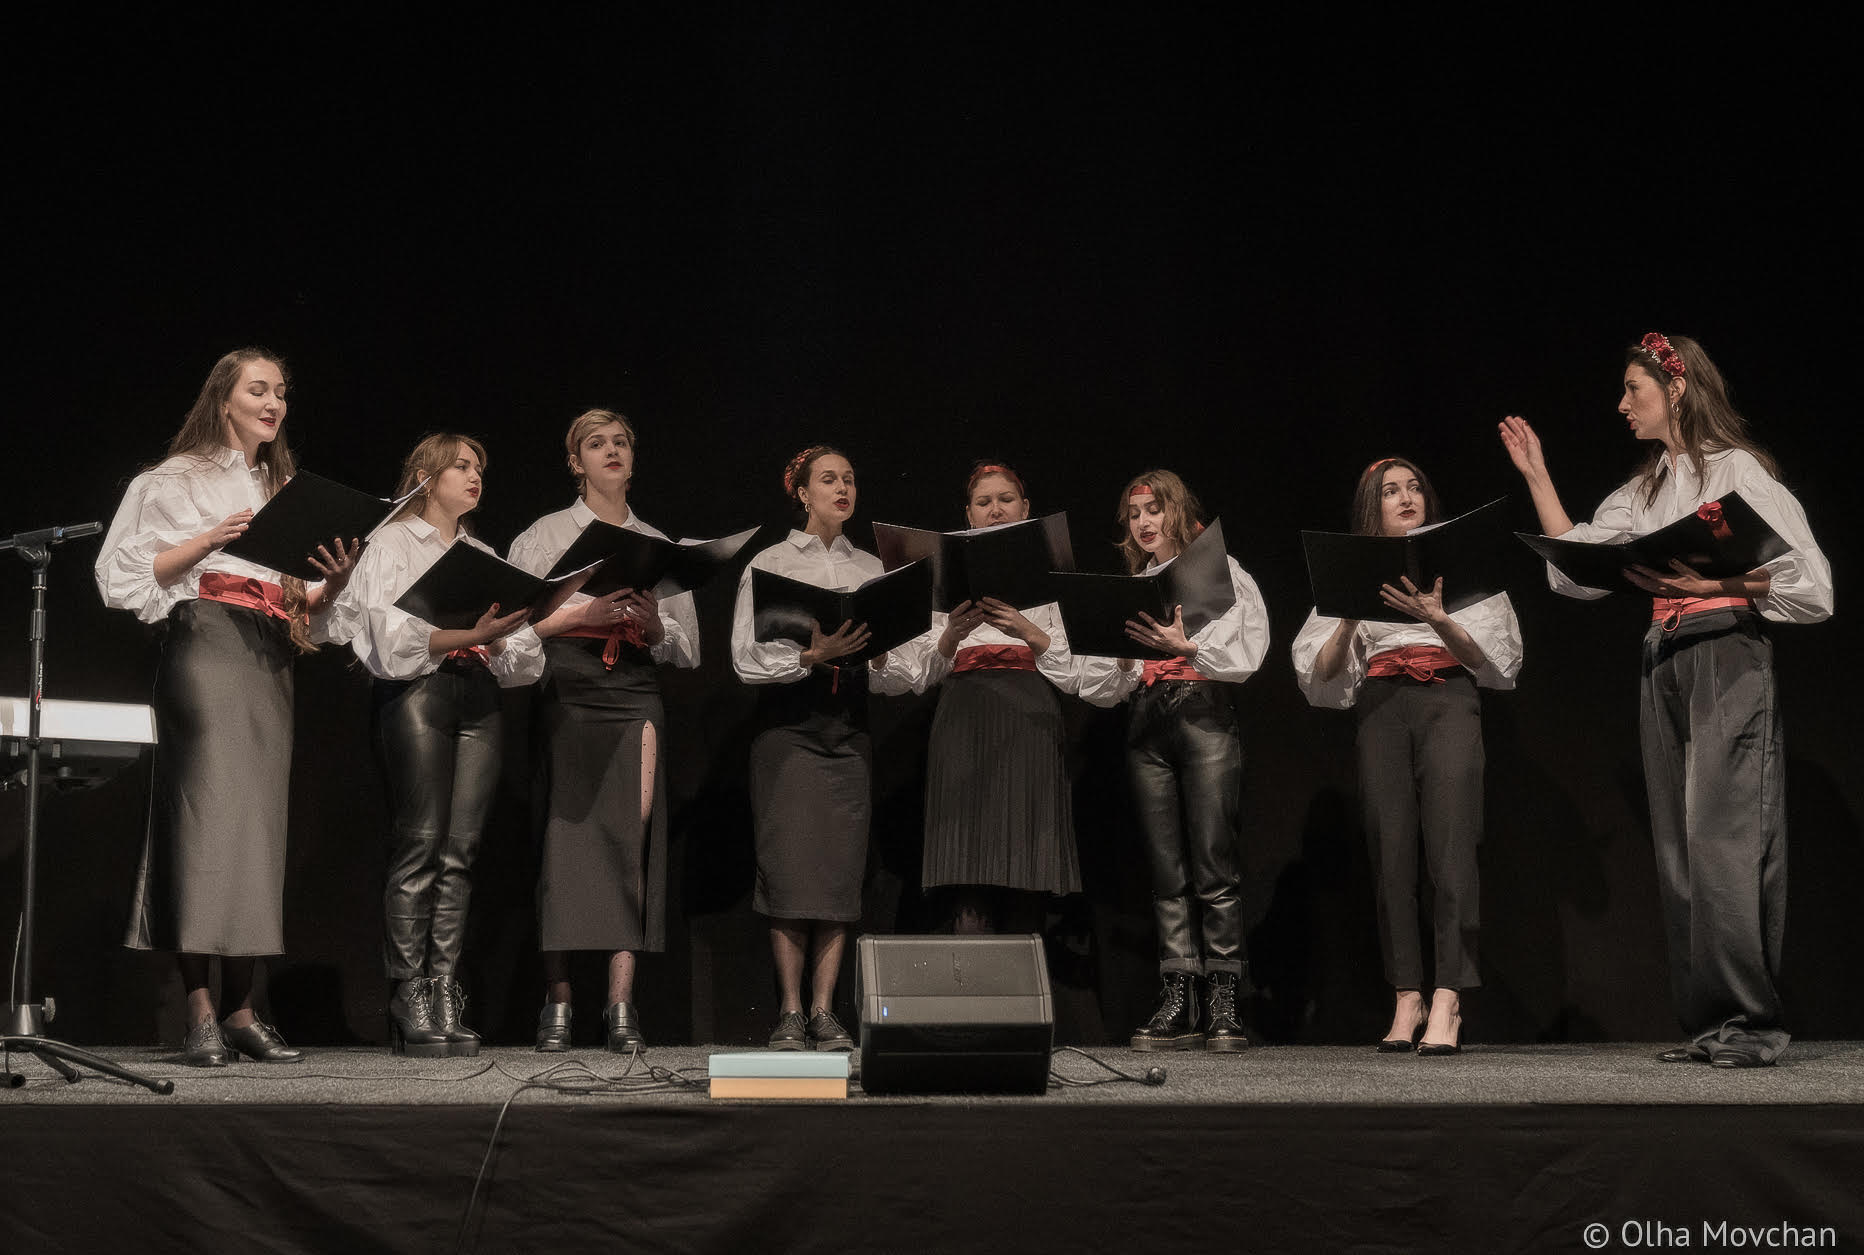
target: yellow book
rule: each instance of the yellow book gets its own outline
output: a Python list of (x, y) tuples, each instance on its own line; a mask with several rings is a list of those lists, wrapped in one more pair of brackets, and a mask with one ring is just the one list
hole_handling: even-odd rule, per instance
[(794, 1077), (716, 1076), (710, 1078), (710, 1097), (716, 1099), (724, 1098), (787, 1099), (847, 1099), (848, 1093), (846, 1077)]

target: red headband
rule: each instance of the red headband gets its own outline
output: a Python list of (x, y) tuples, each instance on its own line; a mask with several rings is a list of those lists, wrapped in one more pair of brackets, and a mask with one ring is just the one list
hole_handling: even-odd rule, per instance
[(1004, 476), (1014, 484), (1019, 494), (1026, 497), (1027, 493), (1020, 475), (1010, 467), (1001, 464), (990, 463), (978, 465), (970, 475), (967, 491), (974, 489), (981, 479), (993, 474)]
[(1154, 491), (1152, 487), (1146, 484), (1141, 483), (1132, 487), (1129, 493), (1129, 498), (1139, 496), (1150, 496), (1154, 495)]
[(1685, 363), (1681, 356), (1661, 333), (1651, 332), (1642, 337), (1638, 348), (1655, 362), (1658, 367), (1673, 378), (1682, 378), (1685, 373)]
[(1370, 474), (1375, 470), (1385, 464), (1398, 462), (1400, 459), (1388, 456), (1376, 459), (1368, 465), (1362, 473), (1362, 478)]

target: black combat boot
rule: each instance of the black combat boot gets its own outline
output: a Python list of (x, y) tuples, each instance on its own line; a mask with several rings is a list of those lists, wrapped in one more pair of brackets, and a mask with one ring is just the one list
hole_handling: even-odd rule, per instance
[(1150, 1021), (1132, 1035), (1130, 1045), (1133, 1050), (1185, 1050), (1202, 1048), (1205, 1040), (1204, 1034), (1197, 1029), (1198, 1011), (1195, 995), (1193, 974), (1186, 972), (1168, 972), (1164, 976), (1160, 1005)]
[(1237, 1052), (1247, 1049), (1250, 1043), (1236, 1015), (1236, 994), (1239, 978), (1235, 973), (1213, 972), (1207, 976), (1206, 1024), (1206, 1050), (1218, 1052)]

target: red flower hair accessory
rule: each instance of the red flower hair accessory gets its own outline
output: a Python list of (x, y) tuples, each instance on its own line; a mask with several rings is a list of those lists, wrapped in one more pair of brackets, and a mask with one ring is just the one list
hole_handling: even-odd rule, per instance
[(1639, 349), (1652, 359), (1658, 367), (1673, 378), (1682, 378), (1685, 373), (1685, 363), (1681, 356), (1661, 333), (1652, 332), (1645, 335), (1640, 342)]
[(828, 446), (814, 445), (805, 448), (793, 457), (785, 468), (783, 476), (784, 489), (786, 496), (794, 496), (796, 489), (799, 485), (798, 477), (810, 460)]

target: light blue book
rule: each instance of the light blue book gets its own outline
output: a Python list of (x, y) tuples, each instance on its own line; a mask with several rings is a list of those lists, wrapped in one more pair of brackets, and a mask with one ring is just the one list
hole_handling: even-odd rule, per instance
[(708, 1060), (708, 1074), (712, 1077), (801, 1078), (825, 1078), (846, 1079), (849, 1075), (849, 1054), (845, 1052), (823, 1051), (753, 1051), (711, 1054)]

